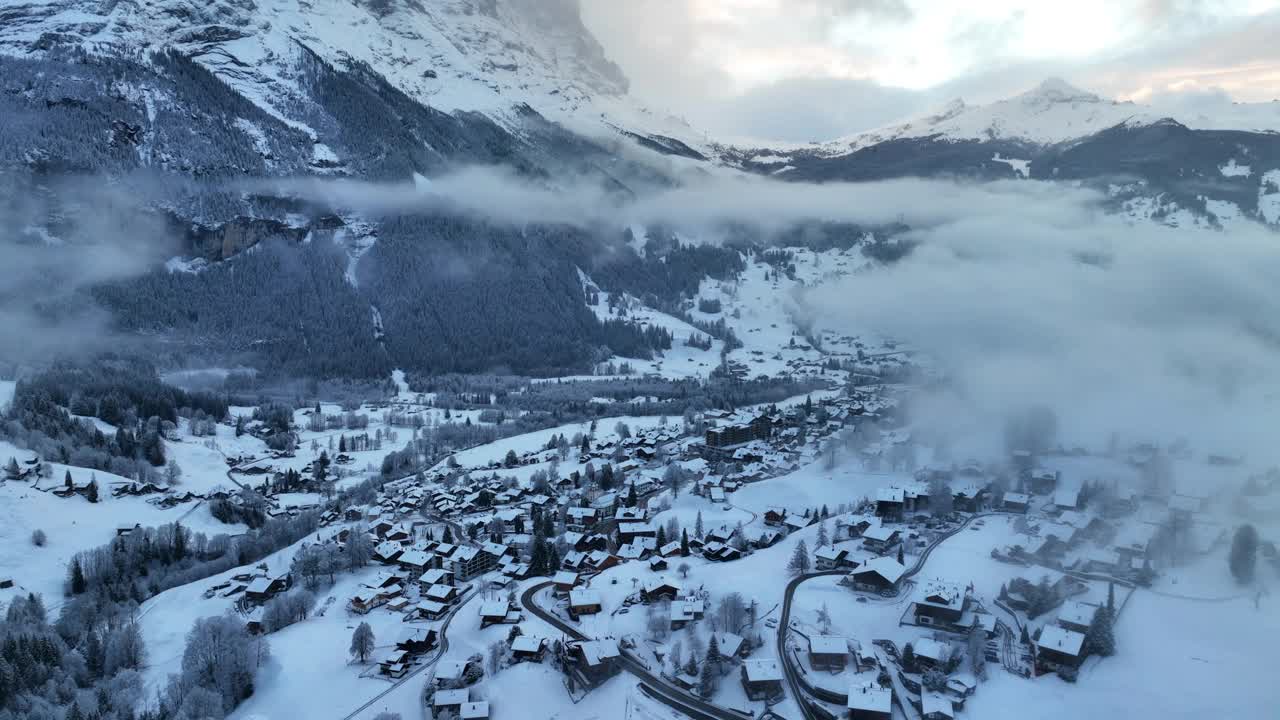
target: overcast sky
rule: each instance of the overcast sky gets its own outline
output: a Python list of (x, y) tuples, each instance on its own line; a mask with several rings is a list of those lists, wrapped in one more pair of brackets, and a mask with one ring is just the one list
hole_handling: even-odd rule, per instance
[(986, 0), (976, 3), (923, 0), (581, 0), (584, 21), (631, 80), (633, 93), (656, 108), (666, 109), (717, 135), (801, 141), (829, 139), (935, 110), (954, 97), (978, 104), (1018, 93), (1052, 75), (1104, 96), (1161, 104), (1269, 101), (1280, 97), (1280, 0)]

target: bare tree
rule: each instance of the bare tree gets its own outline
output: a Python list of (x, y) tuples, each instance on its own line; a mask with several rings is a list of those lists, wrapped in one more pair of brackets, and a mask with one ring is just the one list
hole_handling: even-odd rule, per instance
[(373, 652), (375, 640), (373, 631), (370, 625), (366, 622), (362, 622), (357, 627), (353, 633), (349, 649), (349, 654), (358, 659), (360, 663), (364, 663)]

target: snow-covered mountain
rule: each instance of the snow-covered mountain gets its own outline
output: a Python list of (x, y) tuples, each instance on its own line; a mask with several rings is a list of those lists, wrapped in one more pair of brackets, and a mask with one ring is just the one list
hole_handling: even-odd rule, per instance
[(1172, 118), (1161, 108), (1106, 99), (1053, 78), (1022, 94), (986, 105), (970, 106), (958, 100), (928, 117), (824, 143), (774, 148), (736, 149), (722, 153), (740, 168), (789, 180), (820, 181), (862, 181), (914, 176), (984, 179), (1019, 178), (1083, 183), (1102, 189), (1112, 198), (1116, 210), (1144, 220), (1225, 227), (1237, 222), (1259, 222), (1276, 226), (1280, 214), (1280, 102), (1220, 105), (1212, 111), (1179, 111)]
[[(891, 140), (932, 137), (957, 141), (1016, 141), (1045, 145), (1068, 142), (1123, 124), (1134, 126), (1152, 125), (1170, 117), (1169, 113), (1158, 108), (1129, 101), (1110, 100), (1073, 86), (1058, 78), (1049, 78), (1036, 87), (1016, 96), (984, 105), (968, 105), (961, 99), (954, 99), (938, 112), (909, 122), (849, 136), (816, 146), (823, 151), (833, 154), (845, 153)], [(1250, 104), (1236, 103), (1206, 112), (1180, 112), (1174, 119), (1191, 129), (1266, 132), (1280, 131), (1280, 102)]]
[(525, 126), (528, 108), (583, 135), (624, 136), (665, 153), (674, 148), (691, 157), (702, 156), (666, 134), (693, 134), (677, 120), (647, 110), (627, 95), (628, 81), (581, 22), (576, 0), (115, 0), (35, 0), (0, 6), (0, 55), (26, 59), (56, 57), (70, 49), (100, 58), (119, 58), (144, 63), (152, 53), (172, 52), (193, 60), (270, 115), (316, 139), (325, 133), (305, 117), (318, 98), (307, 77), (314, 57), (340, 70), (364, 68), (411, 100), (442, 113), (476, 113), (515, 133)]
[(0, 49), (14, 55), (27, 55), (70, 43), (95, 53), (142, 57), (151, 52), (172, 48), (197, 60), (241, 93), (287, 117), (290, 101), (298, 96), (299, 47), (306, 47), (334, 65), (350, 61), (364, 62), (412, 98), (441, 110), (507, 111), (520, 102), (532, 102), (536, 107), (574, 109), (592, 98), (624, 95), (628, 82), (579, 21), (574, 0), (339, 0), (161, 0), (153, 1), (39, 0), (0, 9)]

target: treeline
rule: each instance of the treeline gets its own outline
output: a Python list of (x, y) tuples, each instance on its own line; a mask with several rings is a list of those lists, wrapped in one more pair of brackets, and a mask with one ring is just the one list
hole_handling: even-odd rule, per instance
[(16, 596), (10, 603), (0, 625), (0, 720), (69, 720), (92, 718), (103, 720), (123, 720), (135, 718), (135, 708), (145, 695), (140, 671), (146, 665), (146, 653), (138, 627), (128, 620), (89, 629), (81, 633), (69, 636), (48, 622), (47, 611), (40, 595)]
[[(227, 416), (227, 399), (209, 393), (189, 393), (161, 382), (155, 368), (143, 360), (107, 355), (85, 363), (60, 362), (45, 371), (19, 381), (1, 433), (16, 444), (64, 464), (105, 471), (127, 477), (152, 478), (152, 468), (165, 465), (163, 435), (173, 431), (179, 418), (191, 419), (194, 429), (207, 431), (210, 422)], [(113, 434), (104, 433), (92, 421), (77, 416), (93, 417), (118, 427)]]
[(393, 367), (375, 332), (369, 304), (345, 278), (346, 256), (340, 247), (328, 241), (289, 246), (279, 240), (260, 243), (254, 251), (208, 267), (197, 273), (169, 272), (161, 268), (146, 275), (97, 287), (94, 291), (95, 299), (112, 311), (122, 329), (136, 332), (173, 334), (195, 352), (216, 347), (226, 360), (244, 359), (275, 374), (327, 377), (381, 378), (388, 375)]
[(576, 268), (589, 255), (597, 240), (576, 228), (535, 225), (521, 228), (454, 216), (395, 216), (382, 221), (377, 244), (360, 260), (359, 273), (360, 287), (377, 301), (386, 332), (385, 345), (398, 366), (429, 373), (464, 373), (497, 371), (536, 376), (583, 372), (596, 360), (621, 352), (646, 357), (670, 345), (670, 335), (625, 322), (601, 323), (588, 308)]
[(606, 242), (603, 251), (594, 256), (589, 264), (583, 266), (594, 281), (613, 292), (625, 292), (640, 298), (651, 307), (666, 309), (676, 301), (697, 295), (702, 279), (709, 277), (725, 280), (735, 277), (746, 268), (745, 261), (740, 251), (733, 247), (705, 244), (682, 244), (669, 229), (654, 227), (647, 230), (648, 239), (645, 244), (643, 257), (632, 249), (634, 238), (629, 228), (622, 233), (624, 242), (614, 245)]

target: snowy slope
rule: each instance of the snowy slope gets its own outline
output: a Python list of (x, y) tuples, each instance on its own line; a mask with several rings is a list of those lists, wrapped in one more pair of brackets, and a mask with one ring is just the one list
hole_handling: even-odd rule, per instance
[(297, 110), (306, 95), (298, 65), (309, 52), (336, 66), (366, 65), (413, 99), (444, 112), (475, 111), (513, 128), (517, 109), (526, 104), (548, 117), (605, 135), (627, 130), (645, 135), (695, 135), (679, 121), (642, 108), (627, 95), (627, 79), (582, 24), (575, 0), (435, 0), (427, 4), (406, 0), (264, 0), (254, 3), (231, 0), (169, 0), (104, 3), (87, 0), (37, 0), (0, 9), (0, 53), (31, 57), (60, 45), (75, 45), (96, 53), (140, 57), (169, 47), (194, 58), (246, 97), (295, 127), (306, 128)]
[[(1050, 77), (1035, 88), (1013, 97), (985, 105), (970, 106), (957, 98), (935, 114), (909, 122), (846, 137), (818, 146), (823, 152), (841, 154), (890, 140), (939, 136), (946, 140), (1017, 140), (1043, 145), (1059, 143), (1083, 137), (1120, 124), (1150, 125), (1170, 115), (1153, 106), (1110, 100), (1072, 86), (1060, 79)], [(1234, 104), (1229, 108), (1210, 114), (1197, 113), (1179, 114), (1177, 120), (1191, 129), (1230, 129), (1257, 132), (1274, 132), (1280, 129), (1280, 102), (1251, 104)]]

